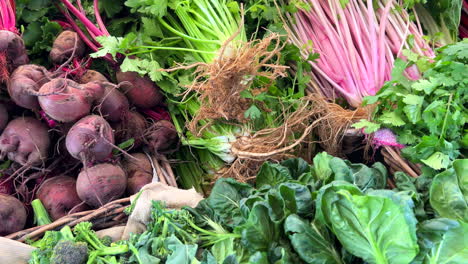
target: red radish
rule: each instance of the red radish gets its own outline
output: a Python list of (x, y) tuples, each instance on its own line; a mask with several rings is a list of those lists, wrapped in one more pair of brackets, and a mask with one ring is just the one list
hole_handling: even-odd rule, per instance
[(118, 122), (125, 118), (125, 117), (129, 111), (129, 104), (128, 100), (115, 86), (111, 87), (110, 85), (106, 85), (104, 95), (97, 103), (98, 107), (97, 108), (99, 113), (101, 113), (103, 117), (107, 120), (111, 122)]
[(42, 183), (40, 188), (37, 191), (36, 196), (43, 204), (52, 219), (54, 220), (58, 219), (67, 214), (73, 209), (73, 212), (78, 212), (83, 211), (89, 209), (82, 201), (78, 196), (76, 189), (76, 181), (74, 178), (67, 176), (57, 176), (48, 179)]
[(122, 165), (127, 174), (128, 179), (127, 182), (127, 193), (130, 195), (137, 193), (143, 186), (151, 182), (153, 177), (153, 173), (151, 163), (148, 158), (146, 154), (140, 153), (131, 154), (134, 158), (134, 159), (126, 157)]
[(67, 134), (66, 139), (66, 147), (69, 153), (75, 158), (84, 162), (97, 161), (103, 161), (110, 158), (113, 149), (114, 139), (113, 131), (108, 122), (101, 117), (96, 115), (90, 115), (83, 118), (73, 125)]
[(78, 176), (77, 181), (77, 191), (79, 198), (89, 205), (96, 208), (120, 197), (124, 194), (127, 182), (127, 176), (120, 166), (107, 163), (102, 163), (89, 168), (84, 169)]
[(26, 210), (23, 204), (19, 200), (12, 196), (3, 194), (0, 194), (0, 236), (5, 236), (12, 233), (22, 230), (24, 227), (27, 219), (27, 215)]
[(50, 141), (47, 126), (34, 118), (28, 117), (21, 117), (10, 121), (0, 137), (0, 158), (4, 158), (7, 154), (9, 159), (17, 162), (23, 165), (38, 165), (44, 162), (47, 157)]
[(53, 42), (53, 46), (50, 52), (50, 57), (51, 61), (55, 64), (59, 64), (64, 63), (73, 53), (75, 57), (81, 57), (84, 55), (86, 47), (82, 40), (78, 37), (77, 33), (69, 30), (64, 30), (66, 31), (61, 32)]
[(32, 110), (39, 110), (40, 108), (37, 96), (37, 92), (38, 92), (42, 85), (49, 81), (46, 75), (47, 71), (44, 67), (32, 64), (28, 64), (19, 67), (11, 74), (10, 79), (7, 85), (9, 94), (12, 100), (18, 105), (25, 108)]
[(151, 148), (155, 153), (162, 152), (169, 150), (171, 146), (176, 142), (178, 137), (177, 132), (174, 126), (170, 121), (164, 120), (159, 120), (150, 127), (146, 133), (146, 140)]
[(125, 117), (122, 121), (114, 124), (113, 127), (115, 130), (115, 134), (116, 142), (124, 142), (130, 139), (134, 138), (134, 147), (136, 148), (140, 147), (143, 143), (144, 139), (144, 134), (147, 127), (147, 123), (144, 117), (137, 112), (129, 111)]
[(98, 82), (92, 82), (82, 85), (68, 79), (62, 78), (57, 78), (48, 82), (41, 87), (39, 91), (39, 104), (46, 114), (55, 120), (62, 122), (74, 122), (90, 113), (93, 102), (102, 97), (104, 92), (104, 86)]
[(120, 83), (126, 81), (133, 85), (123, 85), (121, 86), (124, 92), (129, 99), (131, 103), (138, 107), (145, 108), (150, 108), (154, 107), (162, 102), (163, 96), (154, 82), (153, 82), (147, 77), (141, 77), (138, 73), (134, 72), (124, 72), (118, 71), (116, 75), (117, 81)]

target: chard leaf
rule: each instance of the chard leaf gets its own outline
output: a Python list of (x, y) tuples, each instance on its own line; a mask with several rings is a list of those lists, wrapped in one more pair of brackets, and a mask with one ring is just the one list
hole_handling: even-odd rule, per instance
[(346, 250), (372, 264), (395, 263), (409, 263), (416, 255), (418, 251), (418, 246), (416, 242), (416, 232), (415, 221), (408, 221), (408, 216), (400, 204), (395, 203), (392, 199), (384, 197), (367, 195), (363, 195), (358, 188), (350, 184), (342, 182), (334, 182), (320, 189), (317, 199), (317, 217), (319, 221), (323, 221), (333, 232)]

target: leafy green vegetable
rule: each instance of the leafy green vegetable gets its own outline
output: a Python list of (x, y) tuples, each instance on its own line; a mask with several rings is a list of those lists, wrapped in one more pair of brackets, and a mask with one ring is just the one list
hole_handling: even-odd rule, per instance
[(453, 167), (435, 176), (432, 182), (430, 193), (430, 204), (441, 217), (456, 219), (462, 221), (468, 221), (468, 159), (464, 159), (462, 160), (457, 160), (453, 162)]
[(397, 204), (391, 199), (385, 197), (369, 195), (363, 195), (359, 189), (348, 183), (340, 182), (336, 181), (324, 187), (319, 191), (317, 199), (317, 216), (319, 221), (323, 221), (333, 232), (346, 250), (355, 255), (362, 258), (367, 262), (380, 264), (387, 263), (408, 263), (415, 257), (418, 252), (418, 246), (416, 240), (416, 229), (414, 216), (408, 216), (401, 204)]
[[(446, 169), (462, 152), (463, 138), (466, 134), (464, 130), (468, 119), (468, 112), (464, 104), (468, 99), (468, 58), (466, 50), (468, 50), (468, 39), (440, 48), (435, 59), (416, 57), (410, 60), (421, 68), (424, 73), (423, 78), (414, 82), (404, 77), (403, 71), (409, 64), (402, 61), (396, 62), (391, 81), (387, 82), (377, 95), (365, 98), (364, 102), (369, 105), (378, 102), (374, 114), (374, 121), (383, 127), (391, 128), (397, 135), (399, 142), (408, 146), (402, 150), (405, 157), (416, 163), (422, 163), (435, 170)], [(361, 124), (360, 127), (371, 127), (370, 124)], [(409, 58), (414, 54), (408, 53)]]
[(415, 260), (414, 263), (435, 264), (452, 264), (465, 263), (468, 256), (468, 241), (465, 236), (468, 232), (468, 224), (465, 222), (459, 222), (442, 218), (436, 218), (422, 223), (418, 230), (418, 235), (420, 238), (420, 244), (421, 252)]
[(288, 236), (294, 249), (305, 263), (325, 263), (323, 264), (331, 263), (343, 263), (338, 253), (334, 247), (333, 242), (327, 233), (326, 229), (317, 222), (309, 223), (305, 220), (294, 214), (291, 214), (285, 221), (284, 226), (285, 232)]

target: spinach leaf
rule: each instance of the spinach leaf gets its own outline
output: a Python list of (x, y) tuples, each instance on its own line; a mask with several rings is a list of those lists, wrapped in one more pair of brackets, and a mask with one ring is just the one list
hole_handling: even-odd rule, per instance
[(388, 175), (387, 170), (384, 165), (378, 162), (369, 167), (363, 164), (353, 164), (349, 161), (334, 157), (334, 158), (330, 160), (330, 166), (334, 174), (334, 180), (339, 181), (346, 181), (354, 184), (362, 190), (365, 191), (368, 189), (378, 189), (385, 188)]
[(345, 249), (354, 255), (362, 258), (369, 263), (381, 264), (386, 263), (408, 263), (415, 257), (418, 252), (418, 246), (416, 242), (416, 231), (415, 220), (411, 220), (401, 203), (396, 203), (391, 199), (386, 197), (367, 195), (363, 195), (361, 191), (356, 187), (348, 183), (335, 181), (319, 190), (317, 201), (317, 220), (324, 222), (332, 231), (337, 237)]
[(462, 160), (457, 160), (453, 162), (453, 167), (435, 176), (432, 182), (430, 193), (430, 204), (441, 217), (456, 219), (464, 221), (468, 221), (468, 159), (464, 159)]
[(418, 263), (431, 264), (460, 264), (465, 263), (468, 258), (468, 239), (466, 235), (468, 232), (468, 224), (465, 222), (459, 222), (447, 219), (437, 218), (439, 219), (433, 219), (422, 223), (418, 234), (420, 237), (420, 244), (422, 249), (422, 253), (417, 259)]
[(274, 223), (270, 218), (269, 214), (268, 205), (262, 202), (263, 203), (256, 203), (250, 212), (248, 218), (244, 224), (235, 228), (233, 232), (242, 234), (241, 241), (245, 248), (252, 252), (261, 251), (268, 251), (272, 243), (276, 242), (279, 238), (279, 225)]
[(289, 169), (282, 165), (269, 162), (265, 162), (261, 167), (257, 175), (256, 180), (256, 187), (259, 188), (267, 185), (274, 186), (292, 179)]
[(288, 159), (281, 162), (281, 165), (285, 167), (289, 170), (289, 173), (293, 179), (297, 179), (305, 173), (306, 173), (310, 172), (311, 168), (311, 167), (306, 161), (301, 158), (290, 158), (292, 159)]
[(195, 257), (197, 250), (198, 246), (195, 244), (189, 245), (182, 243), (176, 236), (172, 235), (164, 240), (165, 246), (172, 252), (169, 254), (165, 263), (168, 264), (191, 264)]
[(239, 205), (241, 199), (249, 196), (253, 192), (253, 188), (247, 184), (240, 183), (231, 178), (224, 178), (217, 181), (211, 192), (210, 196), (206, 199), (207, 203), (213, 210), (214, 214), (218, 215), (222, 223), (232, 228), (244, 222), (240, 209), (240, 203)]
[(325, 264), (330, 263), (342, 263), (339, 255), (333, 245), (333, 243), (328, 236), (323, 233), (326, 232), (326, 228), (324, 228), (317, 223), (309, 223), (305, 220), (294, 214), (292, 214), (285, 220), (284, 227), (285, 232), (288, 236), (294, 249), (299, 255), (302, 260), (307, 263), (321, 263)]

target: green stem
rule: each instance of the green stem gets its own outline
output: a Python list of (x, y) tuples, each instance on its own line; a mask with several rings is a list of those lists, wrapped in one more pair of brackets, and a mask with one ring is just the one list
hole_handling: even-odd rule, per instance
[(451, 104), (453, 96), (453, 94), (450, 94), (449, 99), (447, 106), (447, 110), (444, 118), (444, 122), (441, 130), (441, 134), (439, 138), (439, 140), (445, 136), (445, 132), (447, 123), (447, 121), (450, 111)]
[(39, 226), (48, 224), (52, 223), (47, 211), (40, 200), (38, 199), (36, 199), (31, 202), (32, 209), (33, 208), (35, 219), (35, 223)]
[(211, 54), (217, 54), (214, 52), (199, 50), (185, 48), (175, 47), (165, 47), (145, 46), (137, 46), (139, 47), (135, 47), (135, 49), (140, 48), (144, 48), (149, 49), (149, 50), (134, 52), (125, 54), (128, 56), (139, 54), (142, 54), (151, 52), (155, 50), (170, 50), (185, 51), (198, 53)]
[(207, 43), (221, 45), (219, 41), (215, 40), (206, 40), (202, 39), (194, 38), (190, 36), (178, 31), (165, 22), (162, 18), (159, 18), (160, 23), (164, 26), (170, 31), (175, 34), (181, 37), (194, 42)]

